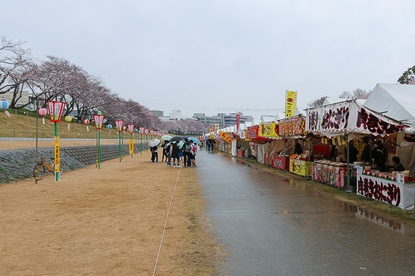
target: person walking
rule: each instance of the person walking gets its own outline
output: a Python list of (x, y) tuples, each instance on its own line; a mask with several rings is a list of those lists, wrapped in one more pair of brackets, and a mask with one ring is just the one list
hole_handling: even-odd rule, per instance
[(167, 151), (169, 143), (167, 140), (165, 140), (162, 146), (162, 162), (167, 162), (167, 155), (168, 149)]
[(178, 167), (182, 167), (180, 165), (179, 156), (179, 152), (178, 154), (179, 148), (176, 142), (174, 143), (172, 143), (171, 153), (171, 157), (173, 162), (173, 166), (174, 168)]
[(152, 146), (154, 147), (150, 147), (150, 150), (152, 154), (151, 160), (154, 164), (154, 162), (158, 162), (158, 147), (156, 146)]
[(172, 153), (173, 143), (169, 143), (166, 147), (167, 163), (166, 165), (169, 166), (171, 166)]
[(191, 162), (191, 166), (196, 166), (195, 156), (196, 156), (197, 149), (197, 145), (192, 142), (194, 141), (190, 140), (191, 149), (190, 158)]
[(183, 153), (184, 157), (184, 167), (190, 167), (191, 165), (191, 145), (190, 141), (186, 139), (185, 142), (184, 147), (183, 145), (184, 151)]

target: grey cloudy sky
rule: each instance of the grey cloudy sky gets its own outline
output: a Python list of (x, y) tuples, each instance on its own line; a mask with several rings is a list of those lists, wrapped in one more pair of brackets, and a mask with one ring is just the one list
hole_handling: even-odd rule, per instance
[(182, 110), (182, 115), (190, 117), (196, 112), (204, 112), (208, 115), (241, 111), (248, 115), (273, 114), (284, 109), (285, 90), (298, 91), (298, 105), (305, 108), (308, 103), (323, 96), (336, 97), (344, 91), (352, 91), (356, 89), (372, 90), (377, 83), (395, 83), (405, 70), (415, 64), (415, 0), (353, 0), (349, 1), (297, 0), (278, 1), (206, 0), (143, 1), (107, 0), (1, 0), (2, 36), (15, 41), (26, 41), (25, 48), (31, 48), (34, 58), (42, 61), (47, 54), (63, 58), (82, 67), (89, 73), (102, 79), (111, 90), (126, 99), (130, 98), (151, 109), (163, 110), (167, 114), (174, 109)]

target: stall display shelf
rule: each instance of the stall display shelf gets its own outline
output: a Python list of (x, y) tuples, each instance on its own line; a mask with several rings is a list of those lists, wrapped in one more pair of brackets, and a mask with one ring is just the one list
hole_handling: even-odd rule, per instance
[(333, 162), (326, 160), (315, 160), (313, 164), (312, 175), (312, 180), (340, 188), (340, 189), (344, 189), (345, 183), (345, 177), (347, 174), (347, 164), (338, 162)]

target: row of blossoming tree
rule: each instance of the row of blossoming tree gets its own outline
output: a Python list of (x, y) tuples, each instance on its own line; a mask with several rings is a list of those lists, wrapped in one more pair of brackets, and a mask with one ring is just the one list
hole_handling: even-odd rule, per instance
[(0, 48), (0, 95), (7, 93), (12, 94), (9, 108), (26, 108), (34, 102), (29, 102), (18, 106), (17, 104), (23, 95), (23, 91), (29, 91), (37, 107), (45, 107), (47, 101), (54, 100), (66, 102), (66, 110), (64, 116), (71, 114), (77, 120), (92, 119), (92, 115), (101, 110), (105, 115), (106, 122), (114, 124), (115, 119), (124, 119), (126, 123), (133, 124), (137, 126), (144, 126), (148, 128), (189, 134), (205, 132), (208, 128), (203, 124), (193, 120), (184, 120), (168, 122), (162, 122), (145, 107), (130, 99), (124, 99), (107, 87), (102, 80), (88, 73), (81, 67), (62, 58), (47, 55), (45, 60), (38, 62), (31, 55), (31, 50), (24, 48), (22, 42), (13, 42), (2, 36)]

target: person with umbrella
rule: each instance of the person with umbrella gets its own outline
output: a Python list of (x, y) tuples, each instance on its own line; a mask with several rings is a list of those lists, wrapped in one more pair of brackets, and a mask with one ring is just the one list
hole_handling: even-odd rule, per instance
[(189, 140), (187, 139), (185, 139), (185, 142), (183, 146), (184, 165), (184, 167), (190, 167), (191, 165), (191, 145)]
[(158, 145), (160, 144), (160, 140), (156, 139), (154, 139), (149, 142), (149, 144), (150, 150), (152, 154), (151, 160), (154, 164), (154, 162), (158, 162)]
[(162, 162), (166, 162), (168, 161), (168, 157), (169, 141), (167, 140), (163, 140), (164, 142), (162, 146)]
[(154, 147), (150, 147), (150, 150), (152, 154), (151, 160), (154, 164), (154, 162), (158, 162), (158, 147), (156, 146), (152, 146)]
[(179, 148), (177, 144), (177, 142), (173, 142), (175, 143), (170, 143), (172, 144), (171, 151), (171, 157), (173, 160), (173, 164), (174, 168), (182, 167), (180, 165), (179, 152)]

